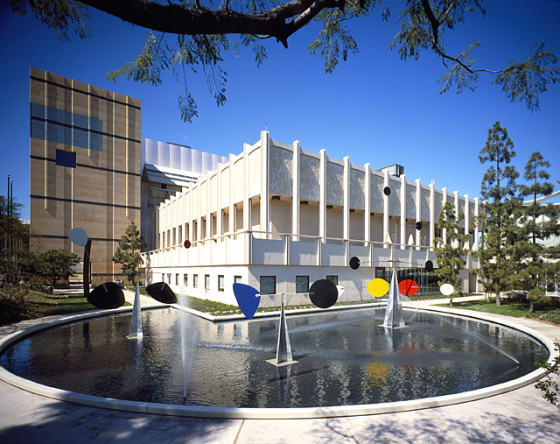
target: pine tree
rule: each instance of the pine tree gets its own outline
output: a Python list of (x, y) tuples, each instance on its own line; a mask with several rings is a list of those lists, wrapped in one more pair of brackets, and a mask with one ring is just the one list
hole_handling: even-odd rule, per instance
[(514, 260), (514, 247), (518, 234), (517, 220), (520, 215), (521, 207), (520, 203), (516, 197), (517, 186), (515, 182), (519, 174), (510, 163), (515, 154), (513, 143), (508, 135), (507, 129), (501, 127), (500, 122), (496, 122), (488, 132), (488, 137), (485, 146), (480, 152), (479, 159), (482, 164), (491, 163), (483, 178), (481, 189), (481, 196), (483, 200), (482, 211), (478, 219), (482, 244), (478, 254), (480, 263), (479, 274), (483, 278), (486, 289), (496, 294), (496, 305), (501, 305), (501, 292), (512, 283)]
[(554, 261), (558, 254), (558, 247), (552, 246), (547, 243), (547, 239), (560, 235), (560, 227), (557, 215), (558, 209), (554, 204), (541, 204), (538, 199), (551, 195), (555, 187), (546, 181), (550, 178), (550, 174), (545, 170), (551, 166), (539, 152), (533, 152), (525, 166), (524, 178), (531, 184), (520, 186), (520, 194), (522, 198), (531, 197), (523, 203), (523, 217), (519, 220), (521, 238), (519, 242), (517, 259), (520, 269), (518, 276), (518, 283), (520, 288), (528, 292), (530, 304), (530, 312), (534, 311), (534, 302), (544, 301), (544, 293), (542, 289), (547, 284), (546, 280), (554, 277), (558, 269), (558, 262)]
[(141, 234), (133, 221), (127, 228), (124, 235), (122, 236), (117, 249), (111, 259), (113, 262), (122, 264), (122, 269), (123, 273), (127, 274), (128, 278), (134, 286), (137, 269), (142, 263), (140, 251), (147, 246), (144, 236)]
[[(441, 278), (438, 282), (440, 286), (447, 283), (452, 285), (454, 289), (461, 297), (462, 294), (462, 283), (458, 273), (465, 268), (465, 261), (464, 257), (468, 251), (462, 246), (463, 242), (468, 242), (470, 235), (460, 235), (460, 222), (465, 216), (461, 213), (456, 217), (454, 207), (450, 202), (446, 202), (441, 211), (438, 218), (438, 227), (446, 232), (445, 238), (434, 238), (434, 251), (436, 255), (436, 262), (438, 266), (437, 272)], [(450, 296), (450, 306), (453, 306), (453, 293)]]

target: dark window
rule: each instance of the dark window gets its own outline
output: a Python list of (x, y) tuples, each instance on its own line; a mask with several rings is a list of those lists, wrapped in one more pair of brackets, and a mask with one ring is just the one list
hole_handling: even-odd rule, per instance
[(276, 292), (276, 277), (274, 276), (261, 276), (260, 279), (260, 294), (275, 294)]
[(336, 285), (338, 285), (338, 276), (336, 275), (328, 275), (327, 274), (326, 279), (332, 282)]
[(205, 275), (205, 289), (208, 290), (210, 289), (210, 275)]
[(76, 168), (76, 153), (57, 150), (56, 153), (56, 165), (61, 166), (73, 168)]
[(224, 275), (219, 275), (218, 278), (218, 291), (222, 292), (224, 291), (225, 283)]
[(198, 288), (198, 274), (194, 274), (193, 277), (193, 288)]
[(234, 276), (234, 283), (242, 283), (242, 276)]
[(184, 275), (184, 286), (187, 287), (188, 285), (188, 274), (184, 274), (183, 277)]
[(102, 151), (103, 147), (103, 122), (98, 119), (77, 114), (33, 103), (31, 105), (31, 137), (52, 142), (98, 151)]
[(296, 276), (296, 293), (305, 293), (309, 291), (309, 276)]

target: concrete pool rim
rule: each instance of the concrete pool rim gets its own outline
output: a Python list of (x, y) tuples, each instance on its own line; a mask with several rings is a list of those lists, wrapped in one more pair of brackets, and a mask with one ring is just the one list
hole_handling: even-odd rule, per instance
[[(359, 416), (410, 411), (458, 404), (485, 398), (509, 392), (528, 385), (544, 377), (546, 373), (544, 369), (539, 368), (519, 378), (484, 388), (461, 393), (421, 399), (375, 404), (317, 407), (285, 408), (237, 408), (190, 406), (131, 401), (93, 396), (46, 386), (15, 375), (0, 366), (0, 379), (9, 384), (32, 393), (49, 398), (87, 406), (129, 412), (175, 416), (228, 419), (303, 419)], [(544, 345), (549, 350), (549, 362), (553, 361), (558, 354), (552, 339), (537, 331), (506, 319), (498, 319), (494, 316), (481, 313), (444, 307), (418, 307), (412, 304), (404, 303), (403, 308), (474, 319), (505, 326), (527, 334)], [(123, 314), (131, 311), (133, 307), (123, 307), (113, 310), (96, 310), (51, 320), (17, 331), (0, 340), (0, 354), (13, 343), (38, 331), (91, 318)], [(216, 317), (177, 306), (171, 306), (176, 309), (183, 309), (211, 321), (231, 321), (246, 319), (240, 315)], [(375, 307), (383, 304), (365, 304), (356, 306), (334, 307), (328, 310), (343, 310)], [(143, 310), (169, 308), (169, 306), (160, 304), (142, 307)], [(310, 313), (324, 310), (302, 310), (289, 311), (289, 315)], [(259, 314), (259, 317), (278, 316), (277, 312)]]

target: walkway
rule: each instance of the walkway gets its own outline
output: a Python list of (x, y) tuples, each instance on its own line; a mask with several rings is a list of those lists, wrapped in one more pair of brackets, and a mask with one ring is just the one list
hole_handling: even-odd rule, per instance
[[(0, 442), (5, 444), (18, 443), (136, 443), (222, 443), (226, 444), (273, 443), (416, 443), (487, 443), (491, 444), (516, 443), (560, 444), (560, 411), (542, 398), (542, 393), (531, 385), (508, 393), (477, 401), (456, 405), (402, 413), (328, 419), (292, 420), (213, 420), (158, 416), (112, 411), (60, 402), (26, 392), (0, 381)], [(560, 343), (560, 327), (527, 319), (520, 319), (519, 323), (539, 331)], [(0, 328), (1, 338), (14, 330), (42, 321), (38, 319)], [(153, 303), (152, 299), (146, 298), (145, 302)]]

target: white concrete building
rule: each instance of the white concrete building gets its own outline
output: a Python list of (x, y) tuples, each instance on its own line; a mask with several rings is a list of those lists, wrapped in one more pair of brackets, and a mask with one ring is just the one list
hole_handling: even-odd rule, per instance
[(154, 212), (156, 207), (162, 202), (196, 183), (199, 177), (204, 177), (208, 170), (215, 170), (219, 162), (226, 162), (227, 158), (214, 154), (193, 149), (189, 146), (157, 141), (146, 138), (141, 138), (141, 232), (144, 236), (148, 245), (147, 250), (155, 249)]
[[(340, 160), (328, 157), (325, 149), (317, 153), (302, 149), (297, 141), (289, 145), (272, 140), (267, 132), (262, 132), (259, 141), (253, 145), (245, 144), (240, 155), (230, 154), (228, 162), (217, 164), (217, 169), (197, 178), (196, 184), (162, 202), (157, 209), (154, 222), (155, 248), (144, 255), (148, 283), (166, 281), (176, 293), (236, 304), (231, 285), (238, 281), (253, 286), (263, 294), (287, 294), (289, 303), (303, 303), (314, 280), (328, 278), (345, 289), (342, 299), (371, 299), (366, 284), (375, 277), (385, 277), (392, 251), (400, 269), (398, 277), (409, 276), (424, 285), (429, 278), (423, 268), (428, 258), (434, 262), (433, 239), (440, 234), (436, 221), (444, 202), (449, 201), (455, 205), (456, 213), (465, 213), (461, 226), (467, 234), (474, 216), (478, 214), (478, 200), (436, 188), (433, 184), (423, 185), (420, 180), (407, 181), (401, 166), (388, 167), (380, 171), (372, 170), (370, 164), (359, 166), (351, 163), (349, 157)], [(474, 290), (478, 283), (467, 270), (478, 265), (468, 254), (467, 268), (462, 274), (464, 291)], [(363, 266), (353, 271), (348, 264), (353, 256), (359, 257)], [(476, 248), (477, 229), (470, 232), (472, 249)], [(269, 296), (260, 303), (278, 303), (278, 297)], [(422, 221), (421, 231), (414, 226), (417, 221)], [(188, 239), (191, 248), (184, 248)]]

